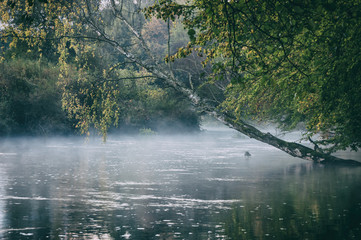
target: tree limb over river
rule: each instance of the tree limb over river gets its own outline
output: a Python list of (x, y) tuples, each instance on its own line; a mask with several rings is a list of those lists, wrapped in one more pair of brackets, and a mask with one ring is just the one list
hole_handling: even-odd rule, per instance
[[(149, 1), (112, 0), (108, 1), (84, 0), (68, 1), (4, 1), (0, 4), (3, 26), (1, 32), (3, 41), (10, 39), (9, 49), (19, 42), (27, 42), (29, 47), (37, 47), (40, 55), (44, 53), (44, 47), (49, 40), (56, 47), (61, 71), (59, 84), (63, 91), (63, 106), (86, 133), (91, 123), (105, 135), (110, 125), (118, 118), (117, 114), (120, 110), (114, 100), (118, 90), (105, 79), (141, 79), (151, 75), (163, 81), (164, 85), (171, 87), (189, 99), (199, 111), (208, 113), (226, 125), (250, 137), (273, 146), (295, 157), (326, 164), (361, 165), (358, 161), (341, 159), (330, 155), (335, 151), (348, 148), (356, 151), (361, 145), (361, 98), (359, 92), (361, 88), (361, 58), (359, 54), (361, 8), (360, 1), (327, 3), (318, 2), (299, 5), (282, 1), (212, 1), (196, 0), (188, 2), (182, 1), (161, 0), (152, 6)], [(321, 133), (327, 138), (311, 142), (318, 148), (312, 149), (297, 143), (284, 141), (268, 133), (263, 133), (248, 123), (249, 118), (276, 122), (285, 129), (293, 129), (300, 121), (306, 124), (308, 138)], [(93, 67), (88, 61), (96, 50), (100, 54), (105, 49), (112, 52), (111, 61), (117, 61), (113, 66), (95, 71), (96, 77), (104, 83), (100, 92), (93, 93), (84, 88), (80, 92), (85, 96), (79, 97), (70, 84), (75, 77), (78, 82), (86, 82)], [(166, 64), (155, 52), (151, 40), (144, 37), (151, 35), (144, 26), (150, 21), (144, 18), (143, 11), (148, 18), (154, 16), (168, 22), (167, 47), (160, 46), (167, 49)], [(184, 47), (179, 47), (171, 53), (170, 21), (174, 21), (174, 28), (181, 23), (187, 29), (190, 42)], [(196, 75), (191, 68), (178, 71), (173, 66), (195, 54), (199, 55), (198, 62), (210, 70), (199, 70)], [(136, 76), (124, 76), (124, 69), (118, 69), (124, 61), (140, 73)], [(90, 95), (95, 98), (91, 106), (85, 106), (89, 101), (80, 101)], [(188, 72), (188, 83), (180, 72)], [(210, 91), (203, 91), (206, 85)], [(197, 79), (195, 89), (193, 79)]]

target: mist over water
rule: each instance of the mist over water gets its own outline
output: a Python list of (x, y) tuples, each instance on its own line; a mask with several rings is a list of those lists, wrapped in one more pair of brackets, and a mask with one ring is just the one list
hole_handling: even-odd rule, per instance
[[(5, 140), (0, 143), (0, 239), (228, 239), (359, 239), (361, 235), (361, 196), (359, 192), (361, 185), (361, 169), (324, 167), (291, 157), (277, 149), (245, 137), (228, 128), (209, 128), (205, 131), (194, 135), (111, 136), (105, 145), (98, 139), (90, 139), (86, 144), (83, 138), (34, 138)], [(248, 150), (250, 157), (244, 155)]]

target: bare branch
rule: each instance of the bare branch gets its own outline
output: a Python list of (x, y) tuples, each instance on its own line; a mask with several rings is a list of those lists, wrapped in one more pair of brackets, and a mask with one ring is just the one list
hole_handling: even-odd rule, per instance
[(139, 79), (148, 78), (157, 78), (156, 76), (150, 75), (145, 75), (147, 76), (131, 77), (124, 77), (113, 79), (103, 79), (103, 82), (107, 81), (111, 81), (109, 82), (114, 81), (129, 80)]
[(145, 50), (149, 57), (151, 57), (155, 64), (155, 65), (159, 65), (158, 61), (156, 59), (151, 52), (142, 36), (141, 35), (126, 19), (122, 14), (122, 12), (118, 10), (117, 11), (116, 5), (114, 0), (111, 0), (111, 4), (113, 9), (113, 12), (114, 16), (123, 22), (140, 43), (142, 48)]

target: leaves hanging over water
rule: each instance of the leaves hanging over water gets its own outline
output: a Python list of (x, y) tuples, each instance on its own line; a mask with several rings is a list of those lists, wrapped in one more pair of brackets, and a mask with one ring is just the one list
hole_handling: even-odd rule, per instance
[(358, 30), (361, 26), (361, 1), (314, 1), (310, 2), (280, 1), (214, 1), (197, 0), (178, 5), (175, 1), (161, 1), (153, 7), (149, 8), (148, 12), (164, 19), (171, 17), (182, 17), (184, 25), (189, 29), (191, 42), (187, 47), (179, 50), (175, 57), (183, 57), (189, 55), (196, 47), (207, 53), (205, 62), (210, 62), (215, 66), (213, 80), (222, 75), (230, 80), (227, 91), (228, 97), (221, 107), (227, 111), (235, 113), (238, 117), (277, 122), (283, 129), (292, 129), (305, 122), (307, 135), (312, 136), (319, 133), (324, 137), (317, 143), (327, 146), (330, 152), (349, 147), (355, 150), (361, 146), (361, 98), (359, 93), (361, 89), (361, 59), (359, 53), (361, 36)]

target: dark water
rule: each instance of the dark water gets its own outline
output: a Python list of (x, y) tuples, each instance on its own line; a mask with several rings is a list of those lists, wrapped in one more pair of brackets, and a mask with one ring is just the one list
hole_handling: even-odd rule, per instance
[[(164, 137), (160, 136), (111, 138), (106, 145), (96, 142), (86, 144), (80, 139), (33, 139), (8, 141), (0, 143), (0, 239), (361, 239), (361, 169), (324, 167), (290, 157), (277, 150), (223, 129), (210, 131), (194, 136)], [(247, 150), (253, 155), (248, 158), (243, 156)]]

